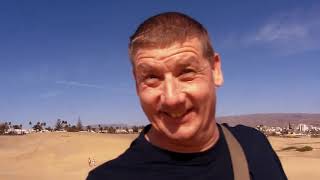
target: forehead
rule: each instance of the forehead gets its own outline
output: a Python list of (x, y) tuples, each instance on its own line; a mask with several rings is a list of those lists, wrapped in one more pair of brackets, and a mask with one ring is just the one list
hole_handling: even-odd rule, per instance
[(193, 38), (186, 41), (182, 43), (175, 43), (165, 48), (147, 48), (139, 49), (134, 56), (133, 60), (135, 65), (139, 64), (143, 62), (158, 61), (165, 62), (169, 61), (173, 59), (187, 59), (191, 57), (196, 57), (198, 58), (203, 57), (203, 49), (201, 43), (197, 38)]

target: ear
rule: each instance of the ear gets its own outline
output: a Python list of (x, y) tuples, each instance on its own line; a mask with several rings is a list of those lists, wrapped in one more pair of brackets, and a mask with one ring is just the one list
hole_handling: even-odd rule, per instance
[(222, 70), (221, 67), (221, 62), (220, 57), (218, 53), (215, 53), (213, 57), (211, 65), (213, 78), (214, 82), (216, 86), (217, 87), (218, 87), (222, 86), (224, 81), (223, 76)]

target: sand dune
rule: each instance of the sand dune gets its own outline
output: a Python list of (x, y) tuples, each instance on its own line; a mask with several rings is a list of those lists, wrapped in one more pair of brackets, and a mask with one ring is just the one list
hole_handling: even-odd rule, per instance
[(61, 179), (59, 180), (68, 179), (85, 179), (88, 172), (91, 169), (88, 164), (88, 157), (95, 158), (98, 165), (105, 160), (114, 158), (121, 153), (128, 147), (130, 143), (137, 135), (118, 135), (106, 134), (84, 133), (39, 133), (22, 136), (0, 136), (0, 157), (2, 162), (0, 164), (0, 179), (6, 180), (25, 179)]
[[(308, 137), (298, 138), (279, 138), (273, 137), (268, 139), (279, 156), (285, 171), (287, 175), (289, 180), (301, 180), (305, 179), (312, 180), (319, 180), (320, 178), (320, 138), (312, 138)], [(310, 146), (314, 149), (312, 151), (302, 152), (298, 152), (294, 150), (284, 151), (280, 150), (286, 147), (291, 147), (289, 146), (301, 147), (306, 146)]]
[[(85, 133), (39, 133), (23, 136), (0, 136), (0, 180), (15, 180), (22, 179), (29, 180), (46, 179), (50, 180), (57, 179), (61, 180), (78, 179), (85, 179), (89, 170), (93, 168), (88, 165), (88, 158), (95, 158), (97, 165), (114, 158), (120, 154), (129, 146), (131, 142), (137, 135), (119, 135), (107, 134)], [(309, 180), (316, 180), (320, 179), (320, 173), (319, 169), (320, 163), (320, 138), (308, 138), (270, 138), (270, 141), (278, 154), (286, 172), (290, 180), (298, 180), (307, 178)], [(314, 151), (304, 152), (298, 152), (294, 150), (286, 151), (280, 151), (282, 148), (290, 146), (302, 146), (309, 145), (313, 147)]]

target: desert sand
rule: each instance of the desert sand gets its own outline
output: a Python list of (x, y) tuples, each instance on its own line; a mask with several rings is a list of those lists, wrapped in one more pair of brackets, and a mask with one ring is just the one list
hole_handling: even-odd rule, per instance
[[(89, 167), (88, 158), (95, 159), (97, 165), (114, 158), (125, 151), (137, 134), (102, 134), (82, 132), (76, 133), (37, 133), (21, 136), (0, 136), (0, 180), (36, 180), (40, 179), (53, 180), (85, 179), (89, 171), (95, 167)], [(299, 138), (281, 138), (271, 137), (269, 139), (281, 160), (282, 164), (287, 175), (290, 180), (302, 180), (300, 179), (316, 180), (320, 180), (320, 138), (311, 138), (307, 137)], [(299, 147), (306, 145), (314, 147), (313, 151), (303, 152), (298, 152), (294, 150), (284, 151), (280, 149), (290, 146), (295, 146)]]
[[(294, 138), (270, 137), (269, 140), (280, 159), (284, 169), (287, 175), (289, 180), (320, 180), (320, 138), (312, 138), (308, 137)], [(314, 149), (312, 151), (300, 152), (294, 150), (282, 151), (281, 149), (292, 146), (297, 147), (310, 146)]]

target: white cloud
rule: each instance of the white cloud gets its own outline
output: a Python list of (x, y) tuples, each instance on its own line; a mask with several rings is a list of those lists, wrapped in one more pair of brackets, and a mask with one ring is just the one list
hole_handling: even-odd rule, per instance
[(278, 15), (273, 17), (268, 21), (253, 34), (251, 44), (259, 43), (273, 48), (279, 52), (287, 54), (292, 54), (312, 50), (316, 50), (320, 49), (320, 20), (319, 22), (320, 12), (318, 7), (317, 10), (310, 11), (302, 10), (289, 12)]
[(260, 29), (256, 34), (254, 37), (255, 42), (256, 41), (271, 42), (282, 41), (286, 41), (302, 39), (307, 38), (308, 34), (308, 30), (307, 27), (301, 24), (284, 24), (280, 22), (273, 22), (268, 24), (267, 24)]
[(240, 34), (232, 34), (225, 40), (225, 44), (232, 46), (248, 47), (261, 46), (272, 49), (274, 51), (283, 54), (292, 54), (312, 50), (320, 50), (320, 6), (315, 6), (312, 8), (295, 10), (279, 13), (272, 16), (254, 30), (246, 34), (238, 35)]
[(61, 80), (63, 81), (56, 81), (56, 85), (57, 84), (67, 85), (70, 86), (85, 87), (90, 88), (105, 89), (105, 87), (97, 85), (92, 84), (82, 83), (74, 81), (67, 81)]

